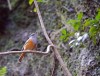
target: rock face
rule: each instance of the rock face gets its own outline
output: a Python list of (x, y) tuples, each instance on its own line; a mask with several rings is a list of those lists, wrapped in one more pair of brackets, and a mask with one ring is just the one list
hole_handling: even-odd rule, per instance
[[(99, 59), (100, 51), (99, 53), (100, 49), (100, 45), (96, 45), (96, 47), (92, 46), (91, 46), (92, 44), (89, 45), (92, 47), (87, 48), (75, 49), (74, 50), (72, 53), (72, 54), (69, 59), (70, 61), (69, 62), (71, 66), (71, 70), (73, 68), (75, 72), (72, 73), (78, 76), (97, 76), (95, 75), (99, 76), (100, 74), (99, 72), (100, 68), (99, 64), (100, 62), (100, 57)], [(81, 51), (79, 52), (75, 52), (75, 51), (79, 50)]]

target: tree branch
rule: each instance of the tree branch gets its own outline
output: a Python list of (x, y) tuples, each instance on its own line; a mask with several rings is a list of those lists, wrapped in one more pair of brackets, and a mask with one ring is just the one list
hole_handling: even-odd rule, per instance
[(27, 50), (23, 51), (25, 50), (21, 51), (10, 51), (4, 52), (0, 52), (0, 55), (5, 55), (12, 54), (23, 53), (23, 52), (26, 53), (32, 53), (45, 55), (49, 53), (50, 51), (50, 47), (51, 49), (52, 45), (48, 45), (46, 52), (44, 52), (33, 50)]
[[(50, 39), (46, 31), (43, 21), (41, 14), (39, 10), (39, 8), (36, 0), (34, 0), (35, 8), (36, 6), (38, 16), (40, 21), (41, 27), (46, 38), (49, 44), (54, 46), (54, 45)], [(56, 47), (53, 47), (55, 55), (56, 55), (56, 57), (58, 60), (60, 64), (61, 65), (65, 76), (72, 76), (68, 69), (64, 63)]]
[(6, 55), (11, 54), (24, 53), (29, 53), (42, 54), (48, 54), (46, 52), (42, 52), (34, 50), (24, 50), (26, 51), (22, 50), (24, 51), (10, 51), (4, 52), (0, 52), (0, 55)]
[(12, 7), (10, 1), (11, 0), (7, 0), (8, 6), (10, 11), (11, 9), (12, 11)]

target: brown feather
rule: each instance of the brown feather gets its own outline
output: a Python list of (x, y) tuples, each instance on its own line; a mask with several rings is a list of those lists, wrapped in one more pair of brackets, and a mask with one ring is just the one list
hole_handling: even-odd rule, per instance
[[(26, 50), (32, 50), (36, 48), (36, 44), (34, 44), (32, 40), (28, 39), (23, 47), (24, 52)], [(21, 62), (25, 55), (25, 53), (22, 53), (19, 58), (19, 62)]]

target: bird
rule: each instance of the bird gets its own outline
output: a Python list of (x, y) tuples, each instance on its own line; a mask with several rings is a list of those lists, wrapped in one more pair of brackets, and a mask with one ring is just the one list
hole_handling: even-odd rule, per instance
[[(27, 40), (23, 46), (22, 51), (29, 50), (31, 50), (36, 49), (37, 45), (37, 33), (34, 33), (30, 35), (28, 40)], [(20, 57), (19, 58), (18, 60), (20, 63), (25, 56), (25, 53), (21, 53)]]

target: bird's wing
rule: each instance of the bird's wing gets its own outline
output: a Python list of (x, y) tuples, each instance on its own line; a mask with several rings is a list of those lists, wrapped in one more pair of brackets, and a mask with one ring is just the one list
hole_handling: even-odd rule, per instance
[(28, 43), (29, 39), (25, 42), (25, 43), (22, 48), (22, 52), (24, 50), (24, 46)]

